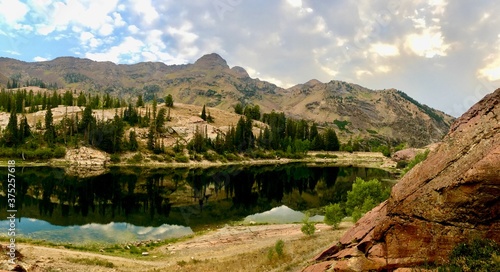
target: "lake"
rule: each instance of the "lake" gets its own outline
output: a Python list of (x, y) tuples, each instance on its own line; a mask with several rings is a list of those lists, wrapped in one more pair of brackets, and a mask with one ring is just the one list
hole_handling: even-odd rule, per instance
[[(350, 167), (334, 167), (318, 165), (308, 165), (299, 163), (261, 166), (232, 166), (203, 168), (156, 168), (134, 167), (111, 167), (105, 173), (90, 177), (79, 177), (68, 174), (64, 168), (38, 167), (17, 167), (16, 172), (17, 235), (57, 242), (85, 243), (97, 241), (115, 243), (140, 240), (163, 239), (187, 235), (203, 229), (219, 227), (230, 222), (257, 217), (263, 212), (269, 222), (278, 223), (287, 218), (299, 218), (295, 211), (304, 211), (345, 200), (356, 176), (366, 180), (377, 178), (387, 186), (392, 186), (396, 178), (393, 174), (379, 169)], [(0, 218), (7, 218), (7, 196), (3, 193), (0, 197)], [(0, 219), (0, 228), (8, 230), (8, 221)], [(2, 182), (2, 192), (8, 191), (6, 177)], [(1, 168), (0, 172), (6, 176), (7, 168)]]

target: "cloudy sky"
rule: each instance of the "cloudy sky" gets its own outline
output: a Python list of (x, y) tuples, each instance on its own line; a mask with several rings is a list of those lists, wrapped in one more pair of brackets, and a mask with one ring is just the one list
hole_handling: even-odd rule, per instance
[(489, 0), (410, 0), (406, 1), (390, 0), (207, 0), (185, 1), (163, 0), (0, 0), (0, 56), (30, 61), (45, 61), (61, 56), (73, 56), (117, 63), (134, 63), (142, 61), (159, 61), (168, 64), (191, 63), (206, 53), (216, 52), (226, 59), (230, 66), (242, 66), (254, 77), (270, 81), (282, 87), (288, 87), (314, 78), (324, 82), (339, 80), (356, 83), (372, 89), (398, 88), (421, 102), (458, 117), (486, 94), (500, 86), (500, 2)]

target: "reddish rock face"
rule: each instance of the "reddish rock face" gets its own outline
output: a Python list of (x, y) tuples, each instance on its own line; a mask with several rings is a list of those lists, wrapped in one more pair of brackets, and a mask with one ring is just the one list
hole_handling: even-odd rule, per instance
[(392, 190), (390, 198), (368, 213), (351, 229), (341, 238), (338, 244), (328, 249), (315, 258), (316, 265), (307, 268), (303, 271), (347, 271), (388, 270), (432, 263), (444, 263), (448, 258), (450, 251), (459, 243), (478, 237), (488, 238), (500, 242), (500, 88), (493, 93), (488, 95), (470, 109), (454, 123), (440, 145), (430, 153), (425, 161), (408, 172)]

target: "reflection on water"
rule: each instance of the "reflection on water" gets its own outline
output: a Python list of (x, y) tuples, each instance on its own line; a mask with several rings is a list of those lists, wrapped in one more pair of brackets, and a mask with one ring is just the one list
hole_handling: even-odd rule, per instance
[[(42, 220), (27, 218), (22, 218), (17, 225), (17, 232), (25, 237), (36, 239), (42, 239), (55, 242), (66, 242), (78, 244), (98, 241), (104, 243), (122, 243), (131, 241), (162, 240), (170, 238), (175, 238), (193, 234), (193, 231), (189, 227), (165, 224), (157, 227), (140, 227), (125, 223), (116, 223), (112, 222), (107, 224), (102, 224), (92, 223), (79, 226), (56, 226)], [(4, 229), (8, 229), (9, 222), (3, 219), (0, 223), (0, 228)]]
[[(266, 223), (277, 224), (298, 223), (302, 222), (307, 217), (303, 212), (295, 211), (284, 205), (281, 206), (276, 207), (268, 211), (247, 216), (243, 221), (246, 223)], [(324, 216), (315, 215), (317, 216), (310, 217), (308, 221), (315, 222), (323, 222)]]
[[(355, 178), (389, 180), (395, 178), (383, 170), (351, 167), (344, 168), (289, 164), (285, 165), (212, 167), (206, 169), (176, 168), (112, 167), (107, 173), (92, 177), (77, 177), (66, 174), (65, 169), (45, 167), (28, 167), (16, 169), (16, 180), (18, 217), (29, 218), (46, 221), (55, 227), (48, 232), (55, 232), (56, 226), (69, 228), (77, 226), (88, 226), (93, 223), (102, 226), (114, 225), (151, 227), (156, 229), (166, 225), (188, 226), (195, 231), (209, 227), (219, 226), (234, 220), (241, 220), (249, 215), (263, 212), (284, 205), (296, 211), (301, 211), (345, 200)], [(6, 217), (6, 196), (3, 192), (0, 196), (0, 218)], [(2, 178), (2, 192), (7, 191), (7, 180)], [(7, 173), (5, 168), (0, 168), (0, 173)], [(21, 229), (27, 220), (23, 220), (20, 225)]]

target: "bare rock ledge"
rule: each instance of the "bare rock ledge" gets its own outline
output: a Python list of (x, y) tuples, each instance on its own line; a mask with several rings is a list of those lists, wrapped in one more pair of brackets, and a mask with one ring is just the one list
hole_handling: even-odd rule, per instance
[(454, 122), (448, 133), (438, 147), (429, 154), (427, 160), (410, 170), (392, 190), (390, 198), (365, 215), (334, 245), (315, 257), (315, 263), (302, 271), (390, 271), (432, 263), (439, 264), (446, 262), (450, 252), (457, 244), (478, 237), (488, 238), (500, 242), (500, 88), (485, 97)]

